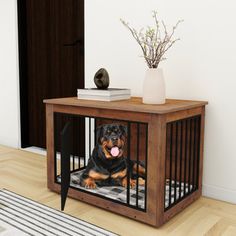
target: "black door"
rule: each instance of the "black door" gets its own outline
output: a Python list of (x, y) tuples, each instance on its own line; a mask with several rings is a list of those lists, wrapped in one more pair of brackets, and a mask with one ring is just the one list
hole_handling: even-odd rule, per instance
[[(46, 144), (45, 107), (43, 103), (43, 99), (63, 97), (76, 96), (76, 89), (84, 87), (84, 0), (18, 0), (19, 44), (20, 74), (21, 115), (21, 121), (22, 147), (35, 146), (45, 148)], [(83, 128), (80, 134), (84, 135)]]

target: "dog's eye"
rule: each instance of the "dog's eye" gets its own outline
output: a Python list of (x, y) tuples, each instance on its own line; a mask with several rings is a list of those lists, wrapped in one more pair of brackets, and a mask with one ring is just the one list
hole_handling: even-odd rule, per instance
[(107, 130), (107, 132), (106, 132), (108, 135), (111, 134), (111, 130)]

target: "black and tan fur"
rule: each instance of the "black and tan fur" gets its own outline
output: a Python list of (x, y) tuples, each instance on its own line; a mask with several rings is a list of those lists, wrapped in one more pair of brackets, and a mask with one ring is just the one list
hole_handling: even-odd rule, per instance
[[(98, 127), (96, 134), (97, 140), (97, 144), (94, 149), (90, 158), (87, 166), (80, 178), (80, 185), (89, 188), (96, 188), (98, 184), (99, 186), (112, 185), (120, 185), (126, 187), (127, 185), (127, 178), (128, 166), (130, 166), (130, 187), (132, 188), (136, 186), (136, 181), (133, 177), (133, 175), (137, 170), (137, 165), (139, 165), (139, 175), (145, 176), (145, 167), (141, 163), (137, 164), (136, 162), (130, 161), (129, 165), (126, 157), (124, 157), (124, 148), (126, 143), (127, 135), (126, 127), (120, 124), (109, 124)], [(113, 147), (119, 147), (119, 153), (116, 157), (112, 156), (111, 151)], [(144, 184), (145, 180), (141, 180), (138, 184)]]

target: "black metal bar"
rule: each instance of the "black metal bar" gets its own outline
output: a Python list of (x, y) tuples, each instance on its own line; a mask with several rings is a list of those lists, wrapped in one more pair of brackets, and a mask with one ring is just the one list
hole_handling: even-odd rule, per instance
[(130, 205), (130, 170), (131, 172), (130, 167), (130, 140), (131, 136), (130, 127), (130, 122), (128, 122), (127, 137), (127, 205)]
[(95, 117), (94, 120), (94, 146), (96, 146), (97, 139), (96, 135), (97, 123)]
[(57, 124), (56, 126), (57, 121), (55, 113), (54, 114), (54, 119), (53, 117), (54, 121), (54, 180), (56, 183), (57, 179), (57, 172), (58, 168), (57, 159), (57, 154), (58, 140), (58, 136), (59, 136), (57, 132), (57, 128), (56, 130)]
[[(79, 171), (81, 168), (81, 153), (79, 149), (77, 155), (78, 153), (78, 165), (77, 163), (78, 167)], [(81, 117), (78, 117), (79, 121), (79, 126), (81, 130), (81, 122), (82, 124), (81, 119), (82, 121)], [(76, 138), (76, 142), (79, 143), (80, 141), (81, 136), (80, 138), (79, 136), (77, 140)], [(84, 154), (84, 158), (85, 160), (85, 155), (86, 149), (84, 146), (84, 151), (85, 149)], [(85, 134), (83, 138), (86, 138), (86, 132)], [(79, 146), (78, 143), (77, 145)]]
[(75, 157), (76, 156), (72, 155), (72, 171), (75, 170)]
[(187, 159), (188, 143), (188, 122), (189, 121), (185, 120), (185, 154), (184, 169), (184, 197), (186, 194), (186, 175), (187, 169), (186, 171), (187, 165)]
[(72, 155), (72, 170), (75, 170), (75, 157), (76, 156)]
[(174, 184), (174, 204), (176, 201), (177, 185), (176, 186), (177, 176), (177, 168), (178, 152), (178, 122), (176, 122), (176, 135), (175, 140), (176, 138), (175, 143), (175, 169)]
[(168, 168), (167, 170), (168, 166), (168, 154), (169, 154), (168, 150), (171, 150), (167, 148), (171, 145), (170, 144), (168, 141), (169, 133), (168, 134), (170, 125), (169, 122), (166, 126), (166, 150), (165, 165), (165, 176), (164, 191), (164, 206), (166, 210), (168, 207), (167, 205), (166, 207), (165, 201), (166, 203), (167, 194), (168, 186), (167, 187), (168, 174), (167, 172)]
[[(89, 131), (88, 135), (89, 137), (88, 136), (89, 140), (89, 153), (88, 158), (90, 158), (91, 154), (91, 117), (87, 118), (89, 119)], [(84, 157), (84, 166), (86, 166), (86, 157)]]
[(140, 127), (138, 122), (137, 125), (137, 148), (136, 146), (137, 150), (137, 160), (136, 158), (137, 164), (137, 168), (136, 173), (137, 171), (136, 187), (136, 207), (138, 208), (139, 192), (138, 193), (139, 187), (139, 137)]
[(189, 119), (190, 127), (190, 131), (189, 146), (189, 163), (187, 164), (189, 164), (188, 168), (189, 166), (188, 175), (188, 193), (189, 195), (191, 188), (190, 190), (191, 182), (191, 172), (192, 166), (191, 164), (192, 160), (191, 162), (192, 158), (192, 119)]
[(180, 169), (179, 174), (179, 199), (181, 199), (182, 195), (181, 197), (182, 189), (182, 162), (183, 146), (183, 121), (180, 121), (180, 167), (179, 171)]
[(200, 145), (201, 139), (201, 116), (199, 116), (198, 121), (198, 140), (197, 155), (197, 190), (199, 187), (199, 171), (200, 165), (199, 167), (200, 163), (200, 147), (201, 143)]
[(81, 159), (79, 155), (78, 158), (78, 169), (81, 169)]
[[(70, 186), (70, 189), (73, 189), (78, 191), (81, 192), (94, 196), (104, 199), (108, 200), (112, 202), (118, 203), (120, 205), (126, 206), (127, 208), (127, 203), (126, 202), (122, 202), (119, 200), (113, 199), (108, 197), (104, 195), (98, 194), (100, 193), (95, 193), (91, 192), (86, 189), (79, 188), (72, 186)], [(134, 209), (136, 209), (137, 211), (137, 209), (136, 205), (131, 205), (131, 203), (128, 207)], [(138, 208), (139, 211), (146, 212), (146, 208)]]
[(191, 192), (193, 191), (194, 185), (193, 181), (194, 165), (194, 136), (195, 138), (194, 129), (194, 124), (195, 118), (193, 118), (192, 121), (192, 126), (191, 124), (192, 130), (192, 138), (191, 142), (192, 140), (191, 145), (191, 174), (190, 179), (192, 187), (191, 188)]
[[(126, 123), (128, 128), (127, 143), (127, 154), (128, 152), (127, 159), (128, 164), (127, 181), (127, 201), (125, 205), (138, 210), (145, 211), (147, 206), (147, 171), (145, 173), (145, 183), (144, 196), (145, 194), (144, 203), (144, 207), (139, 207), (140, 201), (139, 188), (140, 182), (138, 179), (141, 174), (139, 173), (141, 168), (139, 164), (141, 163), (140, 158), (140, 148), (141, 141), (140, 137), (141, 133), (141, 128), (145, 128), (146, 134), (146, 145), (143, 145), (146, 150), (145, 163), (145, 169), (147, 170), (148, 163), (147, 164), (148, 152), (148, 124), (143, 122), (134, 122), (130, 121)], [(74, 116), (78, 117), (89, 118), (89, 122), (87, 132), (89, 131), (89, 135), (87, 145), (89, 144), (89, 148), (87, 148), (87, 152), (91, 155), (91, 148), (93, 147), (91, 134), (92, 130), (91, 123), (94, 118), (92, 117), (76, 115), (67, 115), (66, 117), (71, 123), (71, 130), (70, 140), (69, 144), (68, 143), (69, 139), (67, 139), (66, 145), (72, 145), (71, 146), (70, 150), (66, 155), (62, 153), (62, 156), (67, 156), (67, 163), (69, 166), (69, 171), (67, 171), (68, 174), (78, 171), (77, 167), (77, 163), (80, 170), (85, 168), (79, 165), (82, 165), (82, 156), (77, 155), (78, 149), (74, 150), (74, 142), (71, 141), (71, 139), (75, 137), (74, 130), (74, 125), (78, 125), (77, 124), (78, 120), (75, 121)], [(137, 175), (136, 198), (136, 204), (130, 204), (130, 198), (131, 194), (130, 187), (130, 179), (132, 178), (131, 171), (131, 159), (136, 157), (132, 157), (131, 148), (131, 136), (133, 129), (133, 125), (137, 127), (137, 157)], [(65, 189), (71, 187), (67, 180), (67, 185), (62, 184), (64, 178), (65, 182), (65, 172), (63, 175), (61, 172), (62, 178), (61, 176), (62, 180), (60, 181), (55, 180), (55, 182), (61, 184), (64, 190), (62, 192), (63, 196), (62, 197), (62, 201), (61, 205), (62, 209), (64, 209), (66, 198), (69, 189), (65, 190)], [(72, 167), (72, 159), (74, 163), (73, 165), (73, 169), (70, 170), (70, 166)], [(65, 164), (61, 164), (61, 167), (65, 168)], [(73, 187), (79, 191), (84, 191), (75, 187)], [(60, 112), (55, 114), (61, 115), (64, 117)], [(66, 148), (62, 147), (63, 151), (65, 152)], [(103, 197), (112, 201), (114, 201), (109, 198)], [(61, 161), (65, 160), (65, 158), (61, 158)], [(89, 194), (96, 195), (95, 193), (91, 193)], [(102, 197), (101, 195), (97, 194), (97, 196)], [(78, 141), (76, 137), (76, 143)], [(55, 167), (55, 170), (59, 167)], [(85, 189), (84, 192), (88, 192)], [(81, 161), (79, 160), (81, 156)], [(121, 202), (117, 201), (121, 204)], [(78, 157), (78, 164), (77, 162)]]
[(63, 212), (65, 205), (69, 187), (70, 185), (70, 158), (72, 150), (72, 144), (71, 140), (72, 134), (72, 124), (69, 120), (69, 122), (67, 122), (61, 133), (61, 209)]
[(173, 149), (172, 142), (173, 144), (172, 140), (173, 142), (172, 138), (173, 140), (173, 123), (171, 123), (170, 126), (170, 155), (169, 170), (170, 168), (169, 177), (169, 203), (168, 207), (172, 206), (171, 205), (171, 200), (172, 184), (172, 147)]
[(146, 132), (146, 143), (145, 147), (146, 145), (145, 165), (145, 195), (144, 193), (145, 197), (145, 202), (144, 207), (145, 205), (145, 211), (147, 207), (147, 184), (148, 178), (147, 178), (148, 162), (148, 124), (145, 125), (146, 129), (145, 128)]
[(195, 190), (196, 188), (195, 175), (197, 174), (195, 173), (196, 167), (196, 152), (197, 132), (196, 125), (197, 127), (196, 122), (197, 124), (197, 118), (194, 118), (194, 143), (193, 148), (194, 146), (193, 151), (194, 149), (193, 154), (193, 168), (192, 183), (193, 187), (192, 190)]
[[(79, 171), (81, 168), (81, 154), (79, 150), (78, 152), (78, 167)], [(83, 152), (84, 156), (83, 158), (85, 159), (86, 151), (86, 147), (84, 147), (84, 154)], [(80, 126), (81, 129), (81, 117), (77, 117), (79, 118)], [(84, 136), (83, 138), (86, 138), (86, 132)], [(78, 143), (81, 141), (78, 139), (77, 142)]]
[(72, 160), (72, 171), (75, 170), (75, 156), (76, 150), (75, 141), (74, 136), (75, 138), (75, 134), (76, 126), (75, 128), (76, 124), (76, 117), (72, 117), (72, 121), (73, 133), (72, 141), (73, 145)]

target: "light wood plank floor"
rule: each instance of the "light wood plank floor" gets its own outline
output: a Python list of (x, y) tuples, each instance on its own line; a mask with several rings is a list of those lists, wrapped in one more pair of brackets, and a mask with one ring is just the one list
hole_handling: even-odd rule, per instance
[[(221, 235), (228, 236), (236, 236), (236, 205), (226, 203), (202, 197), (202, 198), (193, 204), (162, 227), (157, 229), (129, 219), (80, 202), (72, 199), (67, 200), (65, 212), (77, 217), (117, 233), (123, 236), (160, 236), (164, 235), (183, 236), (202, 236), (200, 235), (215, 236)], [(60, 199), (59, 195), (49, 191), (46, 186), (46, 157), (24, 151), (0, 146), (0, 188), (4, 188), (15, 192), (49, 206), (58, 209), (60, 208)]]

